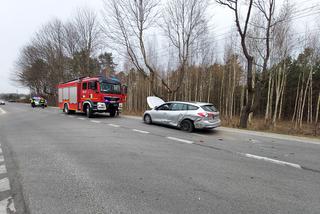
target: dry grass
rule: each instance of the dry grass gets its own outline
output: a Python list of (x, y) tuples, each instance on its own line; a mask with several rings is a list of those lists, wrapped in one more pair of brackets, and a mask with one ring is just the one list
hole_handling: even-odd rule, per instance
[(138, 111), (133, 111), (123, 110), (123, 114), (133, 116), (142, 116), (144, 112)]
[[(314, 124), (308, 124), (304, 123), (301, 129), (295, 129), (294, 126), (291, 121), (278, 121), (275, 127), (271, 125), (269, 125), (265, 122), (264, 118), (254, 118), (250, 123), (249, 121), (248, 129), (251, 130), (268, 132), (291, 135), (309, 137), (314, 137), (320, 139), (320, 125), (319, 123), (317, 129)], [(228, 127), (238, 128), (239, 122), (239, 117), (234, 117), (232, 120), (223, 118), (222, 121), (222, 125)]]

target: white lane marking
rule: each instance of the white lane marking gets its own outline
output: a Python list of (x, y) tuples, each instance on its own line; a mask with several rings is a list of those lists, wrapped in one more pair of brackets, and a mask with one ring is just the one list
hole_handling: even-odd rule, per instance
[(1, 154), (0, 157), (0, 162), (4, 162), (4, 158)]
[(114, 127), (118, 127), (116, 128), (120, 127), (120, 125), (112, 124), (108, 124), (108, 125)]
[[(0, 149), (0, 154), (3, 154), (3, 152), (1, 148)], [(0, 146), (1, 146), (1, 145), (0, 144)]]
[(136, 129), (133, 129), (133, 131), (145, 134), (151, 133), (150, 132)]
[(258, 156), (250, 154), (246, 153), (248, 154), (243, 154), (247, 157), (250, 158), (259, 159), (257, 160), (262, 160), (273, 163), (285, 166), (289, 166), (300, 169), (303, 168), (300, 165), (293, 163), (282, 161), (278, 160), (265, 157), (261, 156)]
[(67, 117), (73, 118), (75, 117), (70, 115)]
[(7, 177), (0, 180), (0, 192), (6, 191), (10, 190), (10, 185), (9, 180)]
[(167, 137), (168, 139), (181, 142), (189, 144), (193, 144), (193, 141), (191, 141), (183, 139), (172, 137)]
[(90, 120), (90, 122), (97, 123), (101, 123), (101, 121), (94, 120)]
[(2, 114), (6, 114), (6, 111), (1, 108), (0, 107), (0, 111)]
[(4, 165), (0, 165), (0, 174), (4, 174), (7, 173), (7, 170), (5, 165), (3, 164)]
[(80, 120), (85, 120), (85, 118), (77, 118)]
[(14, 202), (12, 197), (10, 197), (5, 199), (1, 201), (0, 202), (0, 214), (7, 214), (8, 212), (6, 211), (10, 211), (9, 213), (16, 213), (16, 210), (14, 206)]

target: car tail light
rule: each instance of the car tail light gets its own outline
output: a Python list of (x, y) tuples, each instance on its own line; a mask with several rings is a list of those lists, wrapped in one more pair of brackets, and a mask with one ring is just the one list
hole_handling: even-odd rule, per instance
[(207, 117), (208, 116), (206, 112), (201, 112), (197, 113), (200, 117)]
[(213, 113), (212, 113), (208, 113), (208, 117), (212, 117), (213, 120), (215, 116)]

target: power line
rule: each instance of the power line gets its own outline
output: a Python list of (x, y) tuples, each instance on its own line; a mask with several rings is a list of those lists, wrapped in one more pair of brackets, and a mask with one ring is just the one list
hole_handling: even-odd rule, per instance
[[(296, 20), (319, 14), (320, 16), (320, 8), (318, 8), (318, 5), (312, 5), (314, 6), (307, 7), (296, 11), (291, 14), (297, 15), (286, 19), (280, 21), (282, 22), (292, 21)], [(229, 25), (230, 28), (228, 32), (224, 32), (220, 34), (216, 35), (214, 35), (214, 38), (207, 41), (207, 43), (210, 43), (211, 40), (214, 43), (220, 41), (225, 40), (227, 36), (231, 35), (236, 31), (233, 31), (233, 29), (236, 30), (234, 25)], [(153, 56), (148, 58), (150, 59), (158, 57), (165, 57), (165, 56), (169, 57), (171, 53), (169, 48), (164, 48), (166, 49), (161, 49)], [(287, 35), (289, 36), (293, 36), (299, 34), (305, 33), (306, 32), (295, 33), (297, 32)], [(211, 26), (212, 29), (215, 26)], [(220, 37), (222, 38), (218, 39), (216, 39)], [(138, 58), (141, 60), (142, 60), (142, 58)], [(304, 1), (302, 2), (306, 2), (308, 1)], [(210, 30), (210, 25), (209, 28)]]

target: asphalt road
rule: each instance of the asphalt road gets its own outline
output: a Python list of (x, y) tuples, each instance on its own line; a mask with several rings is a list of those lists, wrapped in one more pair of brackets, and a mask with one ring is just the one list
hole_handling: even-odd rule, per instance
[(153, 125), (146, 125), (140, 120), (124, 116), (113, 118), (103, 115), (90, 119), (81, 114), (67, 115), (55, 108), (39, 109), (32, 109), (29, 105), (11, 103), (0, 107), (0, 139), (10, 185), (10, 190), (17, 213), (48, 214), (61, 214), (144, 213), (224, 213), (246, 214), (251, 213), (264, 214), (277, 213), (320, 214), (320, 142), (315, 140), (219, 128), (213, 131), (198, 131), (194, 133), (186, 133), (176, 129)]

